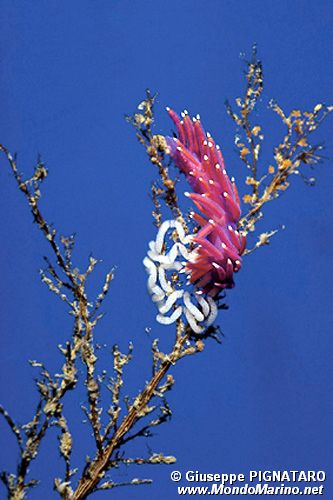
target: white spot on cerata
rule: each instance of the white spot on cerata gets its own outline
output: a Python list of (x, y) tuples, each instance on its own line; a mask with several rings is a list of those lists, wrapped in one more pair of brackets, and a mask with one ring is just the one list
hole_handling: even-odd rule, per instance
[(206, 162), (209, 158), (207, 155), (204, 155), (204, 159)]
[(210, 183), (209, 184), (213, 185), (214, 183), (215, 182), (211, 179), (210, 178), (208, 182)]

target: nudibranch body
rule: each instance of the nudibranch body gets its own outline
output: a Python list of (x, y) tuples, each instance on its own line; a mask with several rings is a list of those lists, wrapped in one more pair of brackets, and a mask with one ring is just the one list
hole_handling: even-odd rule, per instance
[(190, 274), (190, 282), (205, 294), (214, 298), (222, 289), (234, 287), (233, 274), (241, 268), (241, 256), (245, 247), (245, 238), (237, 231), (237, 226), (240, 216), (240, 201), (234, 179), (229, 179), (225, 167), (223, 158), (219, 147), (209, 133), (205, 133), (202, 127), (199, 115), (191, 120), (187, 112), (182, 113), (182, 121), (172, 109), (166, 108), (177, 129), (178, 138), (166, 137), (168, 151), (175, 164), (185, 175), (195, 193), (185, 193), (194, 203), (202, 214), (194, 213), (193, 218), (200, 228), (193, 238), (195, 244), (196, 256), (193, 260), (187, 263), (186, 267)]
[(149, 243), (149, 251), (143, 262), (148, 274), (148, 290), (159, 311), (155, 319), (160, 323), (167, 325), (173, 323), (184, 314), (193, 332), (199, 335), (215, 322), (218, 311), (216, 300), (220, 291), (234, 286), (233, 274), (241, 268), (241, 256), (245, 247), (245, 238), (236, 230), (240, 215), (240, 202), (234, 180), (229, 178), (225, 169), (223, 157), (218, 146), (210, 135), (205, 133), (201, 125), (199, 115), (191, 120), (186, 111), (182, 115), (182, 120), (173, 110), (166, 108), (177, 129), (178, 138), (166, 137), (167, 151), (176, 165), (185, 175), (194, 192), (185, 194), (192, 200), (201, 213), (191, 214), (197, 226), (193, 234), (186, 235), (180, 219), (164, 221), (157, 232), (156, 239)]

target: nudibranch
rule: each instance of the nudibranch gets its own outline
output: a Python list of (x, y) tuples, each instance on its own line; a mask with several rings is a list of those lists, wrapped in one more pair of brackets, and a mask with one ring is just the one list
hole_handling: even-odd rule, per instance
[[(216, 319), (218, 310), (216, 302), (220, 291), (234, 286), (233, 274), (241, 269), (242, 261), (241, 256), (245, 247), (245, 238), (236, 230), (240, 215), (240, 202), (234, 179), (228, 177), (220, 149), (210, 134), (205, 132), (202, 127), (199, 115), (191, 120), (186, 110), (181, 115), (182, 119), (171, 109), (167, 108), (168, 114), (176, 126), (178, 137), (165, 137), (167, 151), (174, 163), (185, 175), (194, 192), (185, 194), (193, 201), (200, 213), (192, 213), (192, 217), (196, 224), (195, 234), (186, 235), (180, 220), (165, 220), (160, 227), (155, 240), (149, 243), (149, 251), (143, 262), (148, 274), (148, 290), (159, 311), (155, 319), (162, 324), (170, 324), (179, 319), (183, 312), (193, 331), (198, 334), (203, 333)], [(181, 280), (182, 275), (187, 277), (186, 284)]]
[(237, 224), (241, 215), (239, 198), (234, 178), (230, 180), (226, 171), (223, 157), (219, 147), (209, 133), (205, 134), (198, 114), (192, 121), (186, 110), (182, 114), (182, 121), (172, 109), (166, 108), (176, 127), (178, 134), (178, 138), (166, 137), (169, 153), (176, 166), (185, 174), (188, 181), (194, 192), (185, 194), (192, 200), (201, 213), (193, 213), (193, 217), (200, 229), (194, 236), (193, 240), (196, 245), (197, 256), (193, 262), (188, 262), (186, 267), (190, 272), (190, 281), (198, 289), (212, 297), (216, 296), (222, 289), (234, 287), (233, 274), (241, 268), (241, 256), (245, 247), (245, 238), (237, 231)]

